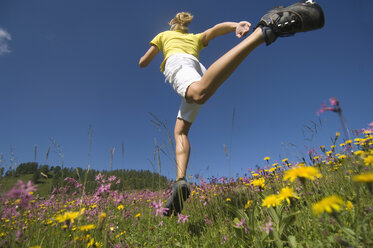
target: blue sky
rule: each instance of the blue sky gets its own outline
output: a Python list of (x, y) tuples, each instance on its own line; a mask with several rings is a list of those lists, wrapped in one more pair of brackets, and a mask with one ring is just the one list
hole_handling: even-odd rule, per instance
[[(190, 11), (195, 17), (189, 28), (192, 33), (201, 32), (220, 22), (247, 20), (254, 25), (270, 7), (294, 3), (288, 0), (244, 1), (160, 1), (38, 0), (28, 1), (0, 0), (0, 107), (1, 111), (0, 140), (1, 166), (7, 169), (12, 165), (34, 160), (34, 147), (37, 147), (36, 161), (42, 164), (61, 165), (60, 152), (63, 156), (64, 166), (99, 169), (110, 169), (110, 149), (115, 148), (112, 169), (158, 169), (158, 164), (153, 158), (156, 143), (167, 146), (167, 137), (152, 124), (152, 113), (169, 125), (172, 133), (180, 99), (165, 82), (159, 68), (162, 58), (160, 53), (146, 69), (138, 68), (138, 61), (148, 48), (148, 42), (158, 33), (168, 29), (168, 22), (178, 11)], [(325, 11), (326, 23), (324, 29), (279, 39), (270, 46), (260, 46), (247, 58), (202, 109), (190, 132), (192, 151), (188, 173), (211, 177), (244, 175), (248, 167), (264, 166), (263, 157), (270, 156), (272, 162), (287, 157), (291, 159), (306, 155), (308, 149), (322, 145), (331, 146), (330, 138), (338, 131), (343, 132), (336, 113), (327, 112), (318, 117), (316, 113), (322, 103), (332, 97), (339, 99), (350, 129), (362, 129), (373, 121), (373, 79), (373, 24), (370, 18), (373, 2), (369, 0), (343, 0), (339, 1), (319, 1)], [(232, 33), (214, 40), (200, 53), (200, 60), (207, 67), (240, 41)], [(174, 164), (162, 154), (162, 173), (172, 179), (175, 175)], [(90, 131), (92, 131), (91, 153), (88, 157)], [(313, 121), (319, 125), (312, 133), (306, 126), (314, 127)], [(224, 151), (224, 144), (229, 152), (229, 161)], [(48, 146), (51, 153), (46, 161)]]

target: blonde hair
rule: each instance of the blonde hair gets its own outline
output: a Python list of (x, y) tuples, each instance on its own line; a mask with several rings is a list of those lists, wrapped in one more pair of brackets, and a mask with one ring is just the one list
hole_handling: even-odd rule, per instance
[(171, 25), (171, 30), (176, 30), (184, 32), (188, 32), (188, 26), (191, 22), (194, 16), (187, 12), (180, 12), (176, 14), (176, 15), (169, 23), (170, 27)]

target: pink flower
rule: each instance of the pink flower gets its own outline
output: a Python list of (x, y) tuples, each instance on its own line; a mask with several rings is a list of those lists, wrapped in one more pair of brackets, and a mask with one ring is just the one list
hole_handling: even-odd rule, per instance
[(182, 214), (178, 214), (178, 219), (177, 223), (183, 222), (184, 223), (188, 221), (189, 216), (186, 216)]
[(17, 184), (7, 193), (7, 197), (10, 198), (19, 198), (21, 201), (19, 205), (23, 207), (28, 207), (29, 202), (33, 199), (31, 191), (32, 192), (36, 191), (37, 185), (32, 185), (32, 183), (30, 180), (26, 185), (22, 182), (24, 181), (19, 180)]
[(330, 98), (329, 101), (332, 106), (339, 106), (339, 101), (335, 98)]
[(266, 232), (267, 235), (269, 235), (270, 231), (273, 231), (274, 230), (272, 226), (271, 218), (269, 216), (269, 222), (267, 224), (266, 223), (264, 227), (260, 227), (261, 230)]
[(164, 213), (165, 215), (169, 209), (170, 208), (163, 208), (162, 206), (162, 202), (159, 198), (159, 202), (157, 204), (154, 200), (152, 203), (153, 208), (154, 207), (156, 211), (155, 216), (158, 216), (158, 213), (162, 218)]

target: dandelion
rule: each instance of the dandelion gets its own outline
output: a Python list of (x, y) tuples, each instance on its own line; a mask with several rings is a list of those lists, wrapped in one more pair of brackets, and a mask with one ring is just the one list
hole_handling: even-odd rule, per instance
[(284, 181), (289, 180), (292, 182), (293, 182), (297, 179), (295, 178), (306, 179), (315, 180), (315, 178), (321, 178), (322, 176), (318, 169), (314, 167), (310, 166), (306, 167), (307, 166), (299, 166), (301, 167), (296, 167), (292, 169), (286, 171), (283, 179)]
[(263, 177), (255, 180), (254, 180), (250, 183), (251, 185), (263, 188), (265, 188), (265, 180)]
[(368, 183), (372, 183), (373, 181), (373, 173), (371, 172), (367, 172), (369, 173), (365, 173), (358, 175), (357, 175), (353, 177), (353, 181), (358, 182)]
[(232, 200), (230, 198), (226, 198), (226, 202), (230, 202)]
[(73, 223), (75, 219), (82, 215), (82, 212), (76, 211), (78, 212), (65, 212), (64, 214), (56, 216), (55, 219), (57, 221), (60, 223), (67, 222), (67, 221)]
[(353, 205), (351, 201), (347, 201), (345, 207), (345, 209), (349, 211), (353, 209), (354, 206)]
[(120, 205), (116, 208), (119, 210), (123, 210), (124, 208), (124, 206), (122, 205)]
[(364, 157), (364, 161), (365, 165), (370, 166), (368, 165), (373, 166), (373, 155), (370, 155), (368, 156), (365, 158)]
[(278, 196), (273, 194), (268, 196), (263, 200), (261, 207), (262, 206), (266, 206), (264, 207), (270, 208), (271, 206), (275, 207), (277, 205), (281, 205), (281, 202)]
[(270, 156), (269, 158), (268, 156), (264, 158), (265, 161), (269, 161), (270, 160)]
[(300, 199), (294, 192), (292, 188), (288, 187), (284, 187), (286, 188), (282, 188), (280, 193), (279, 193), (278, 197), (280, 201), (286, 200), (289, 205), (290, 205), (290, 198), (293, 198)]
[(253, 201), (252, 200), (248, 200), (246, 204), (245, 205), (245, 209), (249, 208), (251, 205)]
[(89, 225), (84, 225), (78, 228), (81, 230), (84, 231), (88, 231), (96, 228), (97, 227), (93, 224), (87, 224)]
[(141, 216), (141, 213), (138, 213), (138, 215), (137, 213), (135, 217), (138, 218)]
[(315, 215), (319, 215), (325, 212), (332, 213), (336, 211), (338, 212), (341, 211), (341, 207), (344, 203), (343, 199), (341, 197), (334, 195), (333, 196), (327, 197), (316, 203), (312, 206), (313, 214)]

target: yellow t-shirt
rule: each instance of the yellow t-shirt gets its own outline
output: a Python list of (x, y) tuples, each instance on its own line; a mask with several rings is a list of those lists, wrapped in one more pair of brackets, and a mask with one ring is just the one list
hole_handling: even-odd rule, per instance
[(186, 53), (194, 56), (199, 60), (199, 51), (205, 47), (202, 43), (201, 38), (202, 33), (196, 34), (188, 33), (184, 33), (177, 31), (165, 31), (158, 34), (150, 43), (150, 45), (154, 45), (163, 52), (164, 59), (160, 67), (162, 72), (164, 71), (165, 61), (166, 63), (167, 58), (174, 54), (181, 53)]

